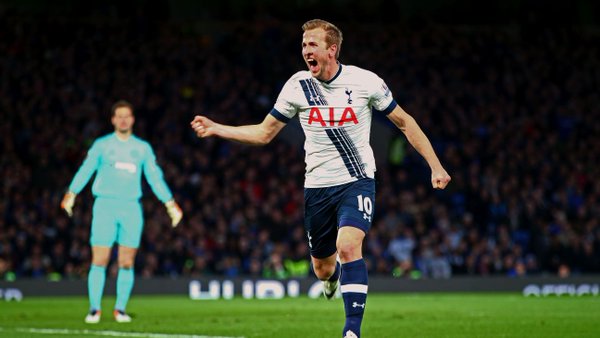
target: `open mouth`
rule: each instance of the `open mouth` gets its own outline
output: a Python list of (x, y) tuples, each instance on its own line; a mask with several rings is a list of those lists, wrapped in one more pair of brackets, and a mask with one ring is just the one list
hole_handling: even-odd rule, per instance
[(318, 63), (315, 59), (311, 58), (307, 59), (306, 60), (306, 61), (308, 65), (309, 69), (311, 72), (315, 72), (318, 65)]

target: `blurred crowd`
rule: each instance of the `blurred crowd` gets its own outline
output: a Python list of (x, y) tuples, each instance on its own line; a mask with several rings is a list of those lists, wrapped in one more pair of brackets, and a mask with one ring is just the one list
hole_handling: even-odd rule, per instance
[[(235, 124), (258, 123), (269, 112), (284, 81), (304, 66), (300, 55), (301, 23), (284, 23), (268, 18), (259, 21), (217, 23), (57, 19), (0, 17), (0, 278), (10, 280), (17, 278), (85, 278), (90, 262), (89, 231), (93, 198), (89, 184), (77, 199), (73, 219), (58, 208), (61, 198), (94, 139), (112, 131), (109, 108), (116, 99), (130, 100), (136, 108), (135, 133), (152, 144), (167, 181), (184, 211), (183, 224), (172, 230), (165, 209), (145, 185), (143, 201), (146, 224), (135, 268), (138, 276), (259, 276), (278, 278), (310, 276), (309, 253), (303, 225), (303, 140), (288, 142), (280, 137), (261, 149), (215, 139), (197, 139), (188, 126), (195, 113), (201, 112), (220, 122)], [(368, 68), (384, 78), (401, 106), (416, 118), (434, 145), (452, 180), (446, 191), (433, 191), (428, 167), (400, 133), (391, 142), (389, 156), (377, 170), (377, 197), (374, 224), (363, 245), (370, 275), (404, 278), (447, 278), (460, 275), (481, 276), (571, 275), (600, 272), (600, 180), (600, 118), (600, 33), (577, 27), (546, 28), (515, 26), (480, 27), (442, 26), (405, 27), (379, 24), (338, 23), (346, 38), (341, 50), (341, 62)]]

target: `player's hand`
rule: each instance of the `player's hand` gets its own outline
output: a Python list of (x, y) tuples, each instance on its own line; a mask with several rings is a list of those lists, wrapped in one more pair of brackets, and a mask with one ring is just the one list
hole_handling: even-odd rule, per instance
[(172, 227), (176, 227), (182, 219), (183, 215), (182, 211), (178, 204), (173, 200), (168, 200), (165, 204), (167, 211), (168, 214), (171, 219), (172, 225)]
[(444, 189), (448, 184), (451, 180), (451, 178), (446, 171), (443, 168), (438, 170), (432, 171), (431, 181), (434, 189)]
[(197, 136), (202, 138), (211, 136), (215, 134), (214, 130), (217, 124), (205, 116), (196, 115), (193, 120), (190, 124)]
[(65, 210), (68, 216), (71, 217), (73, 213), (73, 208), (76, 196), (78, 196), (76, 194), (70, 191), (64, 195), (64, 196), (61, 202), (61, 208)]

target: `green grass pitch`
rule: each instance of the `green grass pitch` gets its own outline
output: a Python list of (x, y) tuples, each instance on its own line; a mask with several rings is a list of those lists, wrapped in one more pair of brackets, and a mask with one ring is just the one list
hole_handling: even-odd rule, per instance
[[(343, 303), (340, 299), (332, 301), (304, 298), (276, 300), (246, 300), (239, 298), (230, 300), (194, 301), (184, 296), (151, 296), (133, 295), (128, 309), (134, 319), (130, 324), (117, 324), (110, 313), (115, 299), (107, 296), (103, 302), (104, 315), (100, 324), (91, 325), (82, 323), (87, 310), (87, 299), (83, 297), (27, 297), (21, 302), (0, 302), (0, 337), (104, 337), (109, 336), (162, 338), (189, 337), (275, 337), (279, 338), (340, 337), (344, 322)], [(362, 332), (363, 338), (430, 338), (500, 337), (529, 338), (587, 338), (600, 337), (600, 297), (566, 297), (526, 298), (518, 294), (495, 294), (456, 293), (452, 294), (369, 294)]]

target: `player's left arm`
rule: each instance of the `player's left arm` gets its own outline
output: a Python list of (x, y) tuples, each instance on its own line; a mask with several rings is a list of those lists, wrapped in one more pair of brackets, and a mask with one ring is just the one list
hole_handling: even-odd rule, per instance
[(145, 159), (144, 157), (143, 168), (144, 174), (152, 190), (159, 200), (164, 203), (168, 214), (171, 219), (173, 227), (177, 226), (180, 221), (181, 221), (183, 214), (181, 209), (174, 199), (172, 193), (164, 179), (163, 171), (156, 162), (156, 158), (152, 149), (148, 144)]
[(443, 167), (438, 158), (428, 138), (424, 133), (414, 118), (403, 110), (398, 104), (389, 115), (388, 113), (388, 118), (403, 132), (412, 146), (423, 156), (430, 167), (432, 172), (431, 179), (432, 186), (436, 189), (444, 189), (450, 181), (452, 179)]

